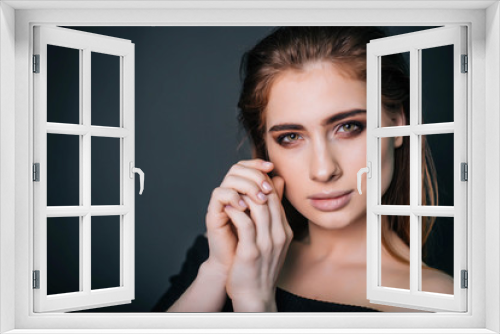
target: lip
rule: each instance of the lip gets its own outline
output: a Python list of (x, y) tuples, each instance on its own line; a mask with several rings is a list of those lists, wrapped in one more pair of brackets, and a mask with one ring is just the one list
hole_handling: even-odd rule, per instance
[(350, 201), (352, 196), (353, 190), (345, 191), (326, 193), (322, 193), (313, 195), (308, 197), (312, 206), (320, 211), (326, 212), (330, 212), (338, 210), (346, 206)]

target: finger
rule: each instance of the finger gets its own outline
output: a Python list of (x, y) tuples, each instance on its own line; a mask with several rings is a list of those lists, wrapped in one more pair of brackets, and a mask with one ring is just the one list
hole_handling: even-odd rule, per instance
[(227, 175), (233, 175), (238, 176), (252, 180), (259, 186), (263, 193), (268, 194), (273, 190), (272, 183), (271, 179), (266, 173), (252, 167), (249, 167), (238, 164), (233, 165)]
[(270, 229), (271, 222), (269, 210), (267, 204), (260, 204), (255, 202), (247, 196), (243, 195), (243, 200), (248, 204), (251, 219), (254, 223), (256, 231), (256, 244), (261, 254), (267, 258), (271, 256), (273, 250), (273, 246), (271, 236), (271, 227)]
[(282, 206), (277, 194), (274, 193), (269, 196), (268, 203), (268, 207), (270, 218), (270, 230), (273, 242), (278, 248), (282, 248), (286, 243), (286, 239), (287, 237), (284, 222), (282, 221), (286, 221), (286, 217), (283, 215), (281, 210)]
[(253, 159), (249, 160), (242, 160), (237, 163), (243, 166), (251, 168), (255, 168), (267, 173), (271, 171), (274, 167), (274, 165), (272, 162), (261, 159)]
[(283, 177), (279, 176), (276, 176), (272, 178), (273, 187), (278, 195), (280, 201), (281, 201), (283, 197), (284, 189), (285, 182)]
[(250, 197), (255, 201), (262, 204), (267, 201), (267, 195), (263, 193), (259, 185), (257, 185), (253, 180), (237, 175), (231, 174), (226, 176), (221, 184), (220, 188), (230, 188), (243, 195), (246, 195)]
[(232, 189), (218, 187), (214, 189), (208, 206), (207, 213), (207, 228), (217, 228), (228, 223), (224, 219), (220, 219), (220, 214), (226, 215), (223, 208), (227, 205), (230, 205), (234, 208), (241, 211), (245, 211), (248, 207), (246, 203), (243, 200), (238, 192)]
[(285, 216), (284, 211), (282, 208), (281, 201), (276, 193), (274, 193), (269, 195), (268, 204), (271, 220), (270, 229), (271, 227), (271, 233), (274, 251), (272, 264), (273, 272), (275, 273), (280, 272), (276, 269), (281, 266), (283, 262), (291, 239), (289, 234), (287, 232), (287, 227), (288, 223)]
[(244, 249), (256, 249), (256, 231), (254, 222), (250, 218), (246, 213), (237, 210), (230, 206), (225, 206), (224, 210), (236, 228), (238, 239), (238, 247), (242, 247)]

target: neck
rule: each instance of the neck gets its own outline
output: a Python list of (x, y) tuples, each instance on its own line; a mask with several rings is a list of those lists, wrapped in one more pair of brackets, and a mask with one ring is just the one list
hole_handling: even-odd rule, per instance
[(342, 228), (336, 229), (326, 229), (311, 222), (308, 225), (309, 234), (307, 241), (312, 256), (319, 261), (323, 260), (334, 261), (337, 263), (357, 263), (362, 264), (366, 263), (366, 218), (363, 217), (357, 221), (352, 222), (348, 225)]

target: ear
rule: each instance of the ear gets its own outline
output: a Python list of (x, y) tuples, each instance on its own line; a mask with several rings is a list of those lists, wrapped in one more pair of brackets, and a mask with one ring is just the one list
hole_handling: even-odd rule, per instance
[[(403, 106), (401, 106), (399, 112), (392, 115), (391, 114), (391, 119), (393, 123), (393, 126), (403, 126), (407, 124)], [(403, 138), (404, 137), (400, 136), (399, 137), (395, 137), (394, 146), (396, 148), (398, 148), (402, 146), (403, 142)]]

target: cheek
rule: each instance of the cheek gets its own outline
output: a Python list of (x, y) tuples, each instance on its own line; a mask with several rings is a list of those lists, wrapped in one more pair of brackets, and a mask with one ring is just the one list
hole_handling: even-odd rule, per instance
[(382, 138), (381, 149), (381, 180), (382, 196), (386, 192), (391, 182), (393, 176), (394, 168), (394, 138)]
[(269, 160), (273, 163), (275, 167), (272, 174), (281, 176), (284, 180), (285, 184), (285, 195), (289, 198), (288, 194), (292, 189), (296, 189), (300, 184), (300, 176), (304, 174), (302, 161), (306, 161), (306, 159), (297, 158), (297, 155), (288, 154), (282, 151), (273, 151), (273, 149), (268, 149)]
[(303, 214), (304, 197), (307, 193), (309, 181), (308, 166), (309, 158), (307, 150), (301, 150), (289, 151), (280, 149), (276, 151), (269, 147), (268, 152), (270, 161), (275, 165), (274, 174), (283, 177), (285, 185), (284, 191), (284, 195), (288, 200), (297, 210)]
[(364, 134), (356, 138), (356, 139), (339, 146), (339, 156), (342, 157), (339, 161), (343, 170), (344, 174), (357, 174), (360, 168), (366, 167), (366, 135)]
[(332, 144), (332, 152), (335, 162), (339, 167), (342, 173), (342, 179), (338, 179), (343, 184), (353, 182), (357, 183), (357, 172), (362, 168), (366, 167), (366, 154), (367, 150), (366, 143), (366, 132), (356, 138), (342, 141), (339, 141)]

